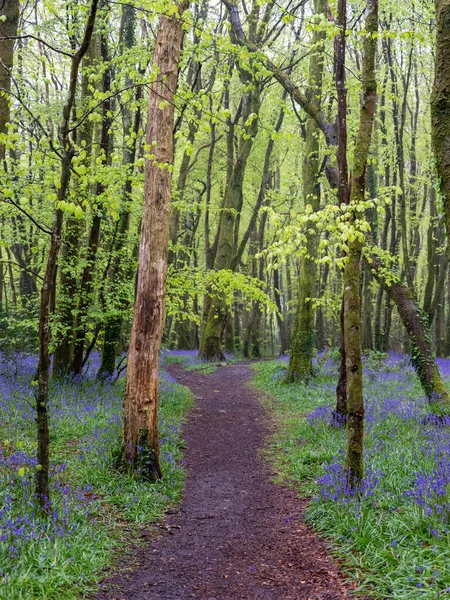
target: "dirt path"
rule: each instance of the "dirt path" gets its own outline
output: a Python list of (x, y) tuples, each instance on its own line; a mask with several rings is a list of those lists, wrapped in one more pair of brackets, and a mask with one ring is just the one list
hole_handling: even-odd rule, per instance
[(188, 468), (185, 498), (178, 512), (166, 518), (166, 532), (151, 541), (146, 549), (138, 552), (140, 556), (132, 571), (118, 575), (104, 582), (103, 591), (96, 596), (97, 600), (243, 600), (339, 600), (347, 598), (348, 594), (324, 545), (305, 525), (301, 516), (304, 507), (292, 491), (271, 482), (271, 472), (259, 455), (271, 428), (252, 390), (246, 386), (251, 376), (250, 366), (241, 364), (220, 368), (212, 375), (189, 372), (174, 364), (169, 370), (181, 383), (191, 388), (198, 399), (184, 432), (187, 445), (186, 457)]

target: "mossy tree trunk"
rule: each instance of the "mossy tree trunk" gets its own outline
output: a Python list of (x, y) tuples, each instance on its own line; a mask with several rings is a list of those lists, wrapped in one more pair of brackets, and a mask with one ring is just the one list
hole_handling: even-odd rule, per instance
[[(347, 242), (348, 248), (343, 277), (344, 327), (344, 344), (345, 352), (348, 424), (347, 435), (347, 449), (345, 466), (350, 484), (354, 487), (362, 478), (364, 473), (363, 452), (364, 420), (364, 411), (360, 319), (360, 271), (363, 235), (357, 231), (356, 222), (361, 215), (357, 207), (364, 200), (366, 185), (366, 171), (372, 136), (376, 102), (376, 73), (375, 69), (377, 41), (375, 36), (378, 30), (378, 0), (366, 0), (366, 19), (365, 28), (369, 35), (364, 38), (361, 103), (358, 132), (355, 144), (353, 164), (350, 180), (350, 205), (354, 211), (353, 224), (355, 230)], [(345, 0), (339, 3), (340, 10), (345, 10)], [(345, 21), (340, 23), (345, 31), (346, 25)]]
[(413, 292), (405, 285), (398, 281), (386, 282), (386, 270), (380, 260), (374, 255), (365, 255), (365, 259), (372, 274), (387, 295), (396, 305), (403, 324), (408, 332), (412, 347), (411, 361), (424, 391), (431, 403), (447, 410), (450, 406), (450, 396), (440, 374), (432, 349), (432, 340), (428, 317), (420, 307)]
[[(302, 381), (308, 383), (313, 375), (313, 366), (312, 362), (315, 333), (315, 314), (313, 303), (316, 293), (318, 273), (317, 258), (317, 250), (319, 238), (318, 234), (313, 231), (315, 226), (311, 225), (307, 234), (306, 253), (301, 259), (298, 286), (298, 304), (293, 332), (291, 340), (290, 357), (286, 380), (288, 382)], [(319, 141), (320, 131), (318, 124), (311, 116), (307, 117), (303, 169), (303, 196), (305, 208), (309, 205), (315, 213), (320, 207), (319, 161), (320, 145)], [(324, 66), (323, 43), (326, 34), (324, 30), (315, 30), (313, 34), (312, 47), (316, 49), (311, 56), (309, 67), (308, 86), (310, 94), (320, 107)], [(327, 6), (326, 0), (315, 0), (315, 14), (321, 17), (326, 16)]]
[(447, 238), (450, 245), (450, 0), (435, 0), (436, 14), (435, 75), (431, 98), (431, 123), (432, 143), (436, 161), (436, 170), (445, 216)]
[[(158, 417), (158, 374), (164, 318), (164, 313), (170, 220), (171, 182), (171, 170), (164, 165), (173, 165), (174, 99), (178, 82), (183, 35), (182, 15), (189, 5), (187, 0), (178, 6), (178, 16), (161, 16), (154, 47), (153, 60), (154, 69), (159, 73), (150, 90), (146, 138), (149, 145), (154, 147), (155, 161), (146, 160), (144, 203), (142, 219), (136, 299), (128, 359), (123, 431), (122, 466), (134, 470), (140, 469), (140, 477), (153, 482), (162, 476), (159, 460)], [(163, 99), (164, 105), (159, 107)]]

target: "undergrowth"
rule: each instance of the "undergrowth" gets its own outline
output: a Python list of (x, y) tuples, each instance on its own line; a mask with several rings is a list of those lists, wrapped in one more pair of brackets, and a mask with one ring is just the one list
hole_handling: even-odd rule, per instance
[[(347, 486), (343, 471), (346, 430), (332, 425), (332, 411), (335, 399), (337, 364), (333, 357), (323, 356), (316, 361), (317, 377), (309, 386), (282, 383), (287, 362), (281, 360), (254, 364), (256, 386), (270, 395), (269, 403), (278, 423), (277, 431), (272, 440), (270, 455), (281, 477), (295, 486), (301, 494), (311, 497), (307, 518), (313, 527), (328, 539), (350, 577), (357, 581), (361, 593), (382, 599), (433, 599), (450, 597), (450, 424), (426, 418), (428, 406), (406, 356), (368, 357), (364, 374), (366, 411), (365, 448), (365, 477), (359, 499), (355, 498)], [(450, 361), (441, 361), (440, 366), (446, 380), (450, 379)]]
[(12, 374), (4, 363), (0, 380), (0, 598), (7, 600), (62, 599), (71, 600), (94, 589), (101, 570), (114, 559), (117, 549), (130, 544), (130, 530), (136, 538), (137, 529), (161, 518), (168, 506), (180, 500), (184, 481), (182, 462), (180, 428), (183, 419), (192, 403), (192, 394), (163, 373), (160, 380), (160, 431), (163, 480), (155, 485), (146, 484), (131, 476), (123, 476), (112, 469), (113, 456), (120, 438), (124, 379), (111, 383), (100, 383), (91, 376), (79, 381), (52, 381), (50, 393), (51, 453), (51, 493), (53, 509), (51, 518), (42, 519), (37, 512), (34, 496), (35, 451), (34, 390), (31, 383), (36, 363), (32, 357), (23, 362), (19, 371)]

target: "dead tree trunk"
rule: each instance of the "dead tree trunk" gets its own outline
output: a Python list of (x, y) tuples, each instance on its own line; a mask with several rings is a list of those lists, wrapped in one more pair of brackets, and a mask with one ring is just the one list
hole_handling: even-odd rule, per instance
[(171, 168), (173, 157), (174, 98), (177, 87), (183, 36), (183, 23), (181, 18), (188, 5), (188, 0), (183, 0), (178, 9), (179, 16), (173, 17), (162, 16), (154, 46), (153, 65), (158, 75), (152, 86), (150, 93), (147, 127), (147, 141), (155, 157), (146, 162), (144, 202), (141, 230), (137, 290), (127, 369), (127, 378), (124, 413), (122, 464), (133, 469), (140, 468), (140, 477), (153, 482), (162, 477), (160, 468), (157, 412), (158, 400), (158, 371), (163, 328), (170, 219), (171, 183)]

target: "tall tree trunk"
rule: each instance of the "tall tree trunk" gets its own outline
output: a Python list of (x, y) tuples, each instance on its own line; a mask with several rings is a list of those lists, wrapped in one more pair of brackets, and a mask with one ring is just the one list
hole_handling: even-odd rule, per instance
[(373, 340), (372, 323), (373, 306), (371, 288), (370, 290), (371, 275), (369, 270), (366, 268), (364, 269), (363, 294), (362, 319), (362, 348), (365, 350), (373, 350), (374, 348)]
[[(37, 462), (40, 467), (36, 473), (36, 494), (41, 511), (45, 513), (49, 511), (50, 494), (49, 485), (49, 449), (50, 443), (48, 413), (48, 392), (50, 361), (49, 352), (50, 331), (49, 324), (49, 308), (55, 282), (58, 254), (63, 221), (63, 211), (57, 208), (53, 227), (41, 292), (39, 319), (39, 359), (37, 371), (36, 411), (38, 451), (37, 452)], [(71, 64), (69, 88), (64, 106), (60, 128), (60, 133), (62, 152), (60, 179), (57, 194), (59, 203), (64, 201), (70, 180), (71, 172), (71, 164), (75, 151), (70, 139), (70, 119), (76, 92), (78, 73), (81, 61), (89, 46), (95, 21), (99, 0), (92, 0), (82, 42), (72, 57)]]
[[(188, 0), (178, 6), (178, 17), (162, 16), (158, 27), (153, 56), (154, 69), (159, 74), (152, 86), (150, 93), (147, 126), (147, 143), (154, 148), (155, 160), (146, 162), (145, 183), (136, 299), (128, 359), (123, 432), (123, 465), (132, 469), (140, 468), (140, 474), (143, 479), (154, 481), (162, 476), (159, 461), (158, 419), (158, 373), (164, 317), (164, 313), (170, 220), (171, 180), (171, 170), (163, 165), (173, 165), (173, 155), (174, 99), (177, 87), (183, 36), (183, 22), (181, 17), (188, 6)], [(165, 107), (159, 108), (163, 99)]]
[[(15, 36), (17, 36), (18, 23), (19, 19), (19, 0), (4, 0), (0, 9), (0, 16), (2, 19), (0, 22), (0, 88), (1, 92), (0, 107), (0, 134), (3, 135), (7, 133), (7, 125), (10, 120), (10, 107), (11, 101), (9, 94), (11, 87), (11, 74), (13, 66)], [(2, 167), (6, 157), (5, 145), (0, 143), (0, 161)]]
[(286, 318), (284, 314), (282, 302), (282, 291), (281, 286), (280, 267), (276, 266), (273, 270), (274, 299), (277, 309), (276, 317), (279, 330), (280, 348), (280, 355), (286, 354), (288, 352), (289, 348), (286, 325)]
[[(361, 351), (360, 314), (360, 267), (362, 247), (361, 234), (356, 233), (348, 242), (348, 252), (344, 270), (344, 325), (348, 419), (346, 467), (350, 483), (354, 485), (362, 479), (364, 471), (363, 458), (364, 408)], [(364, 38), (363, 52), (362, 95), (358, 133), (355, 145), (352, 174), (350, 180), (350, 204), (358, 217), (357, 206), (364, 201), (366, 184), (366, 171), (372, 136), (376, 102), (376, 72), (375, 68), (377, 43), (376, 34), (378, 30), (378, 0), (366, 0), (366, 21), (365, 28), (369, 35)]]
[[(0, 135), (5, 135), (9, 132), (7, 126), (10, 121), (10, 113), (11, 99), (9, 94), (11, 90), (12, 71), (14, 62), (14, 49), (15, 39), (17, 35), (19, 19), (19, 0), (5, 0), (2, 4), (0, 10), (0, 63)], [(31, 296), (35, 295), (37, 291), (35, 279), (26, 269), (29, 265), (30, 251), (26, 244), (22, 244), (21, 240), (25, 237), (22, 215), (20, 215), (13, 220), (13, 224), (20, 223), (20, 231), (15, 231), (16, 241), (10, 246), (20, 270), (19, 286), (21, 303), (25, 305)], [(0, 168), (7, 172), (6, 149), (5, 143), (0, 143)]]
[[(298, 305), (293, 334), (291, 340), (291, 350), (288, 370), (286, 376), (286, 382), (294, 382), (300, 380), (308, 383), (313, 375), (313, 367), (312, 362), (315, 330), (313, 300), (316, 294), (318, 268), (317, 263), (318, 234), (309, 232), (307, 236), (306, 247), (306, 254), (301, 259), (298, 286)], [(315, 120), (309, 116), (306, 124), (305, 157), (303, 163), (303, 197), (305, 208), (309, 205), (314, 213), (320, 209), (319, 156), (320, 149), (319, 138), (319, 128)], [(320, 106), (322, 93), (322, 86), (324, 66), (323, 43), (326, 34), (325, 30), (314, 29), (312, 41), (312, 47), (316, 49), (310, 59), (308, 82), (309, 93), (314, 97)], [(315, 14), (324, 17), (327, 10), (327, 0), (315, 0)], [(314, 230), (314, 225), (310, 224), (309, 231)]]
[[(347, 96), (345, 62), (346, 58), (346, 34), (347, 12), (346, 0), (338, 0), (338, 25), (341, 31), (335, 38), (334, 72), (337, 96), (337, 111), (338, 145), (336, 156), (338, 172), (338, 201), (340, 206), (349, 203), (350, 198), (348, 174), (347, 149)], [(336, 402), (335, 417), (343, 422), (348, 418), (347, 395), (347, 370), (345, 329), (346, 321), (345, 295), (343, 293), (340, 317), (340, 361), (338, 373), (338, 381), (336, 389)], [(345, 274), (342, 280), (345, 287)]]
[[(260, 82), (255, 80), (248, 72), (241, 72), (241, 77), (245, 86), (252, 86), (245, 93), (243, 102), (242, 119), (243, 125), (247, 122), (251, 115), (255, 115), (250, 124), (244, 125), (245, 133), (241, 136), (237, 155), (226, 190), (223, 207), (220, 218), (217, 251), (214, 263), (214, 270), (223, 270), (230, 269), (232, 265), (235, 228), (235, 215), (242, 203), (243, 186), (248, 157), (258, 128), (258, 116), (260, 105)], [(224, 295), (218, 294), (209, 300), (208, 312), (201, 341), (199, 357), (206, 360), (225, 359), (221, 346), (221, 335), (224, 322), (227, 315), (227, 308)]]
[(431, 97), (431, 123), (432, 143), (436, 161), (436, 170), (444, 209), (447, 238), (450, 245), (450, 0), (435, 0), (436, 16), (435, 76)]
[[(106, 317), (103, 342), (102, 361), (98, 373), (98, 378), (105, 378), (112, 377), (115, 369), (116, 359), (123, 322), (123, 315), (129, 304), (129, 300), (120, 287), (124, 280), (129, 280), (130, 276), (129, 262), (124, 254), (130, 223), (130, 216), (132, 197), (132, 177), (136, 155), (137, 140), (141, 123), (141, 109), (139, 105), (143, 91), (142, 86), (137, 86), (135, 98), (137, 107), (133, 117), (132, 111), (124, 105), (122, 118), (124, 138), (131, 136), (132, 140), (130, 145), (126, 144), (123, 153), (122, 163), (127, 170), (127, 177), (123, 187), (123, 203), (118, 228), (117, 237), (110, 250), (115, 256), (109, 275), (109, 285), (113, 288), (110, 294), (110, 303), (114, 307), (113, 314)], [(123, 39), (122, 46), (127, 49), (131, 49), (135, 42), (136, 12), (132, 6), (126, 4), (123, 8), (122, 25)], [(131, 85), (131, 78), (127, 77), (127, 85)]]
[[(56, 345), (53, 357), (53, 377), (69, 374), (73, 358), (75, 320), (74, 315), (76, 310), (78, 293), (78, 264), (80, 260), (79, 250), (85, 221), (70, 214), (66, 222), (61, 253), (61, 263), (59, 268), (60, 278), (60, 291), (57, 304), (57, 316), (60, 332), (56, 341)], [(80, 104), (84, 111), (88, 110), (88, 102), (92, 95), (87, 69), (91, 66), (96, 56), (96, 40), (93, 36), (88, 50), (82, 61), (81, 100)], [(83, 147), (86, 154), (85, 164), (89, 168), (92, 152), (93, 130), (93, 122), (86, 119), (79, 129), (77, 137), (78, 144)]]
[(11, 293), (11, 304), (16, 307), (17, 301), (17, 294), (15, 284), (13, 271), (12, 267), (12, 263), (11, 254), (9, 248), (6, 248), (6, 253), (8, 261), (8, 270), (9, 278)]
[[(99, 243), (103, 209), (93, 206), (94, 213), (88, 243), (86, 265), (83, 271), (81, 280), (79, 301), (76, 316), (73, 355), (71, 370), (72, 374), (77, 375), (82, 372), (83, 365), (84, 347), (87, 329), (86, 321), (93, 291), (95, 265)], [(110, 130), (112, 121), (110, 92), (111, 88), (111, 69), (109, 63), (108, 36), (107, 32), (102, 32), (100, 44), (103, 67), (103, 75), (102, 90), (105, 95), (102, 105), (102, 120), (100, 140), (100, 149), (104, 163), (108, 165), (110, 154)], [(98, 182), (96, 186), (96, 197), (99, 198), (105, 191), (106, 187), (103, 182)]]

